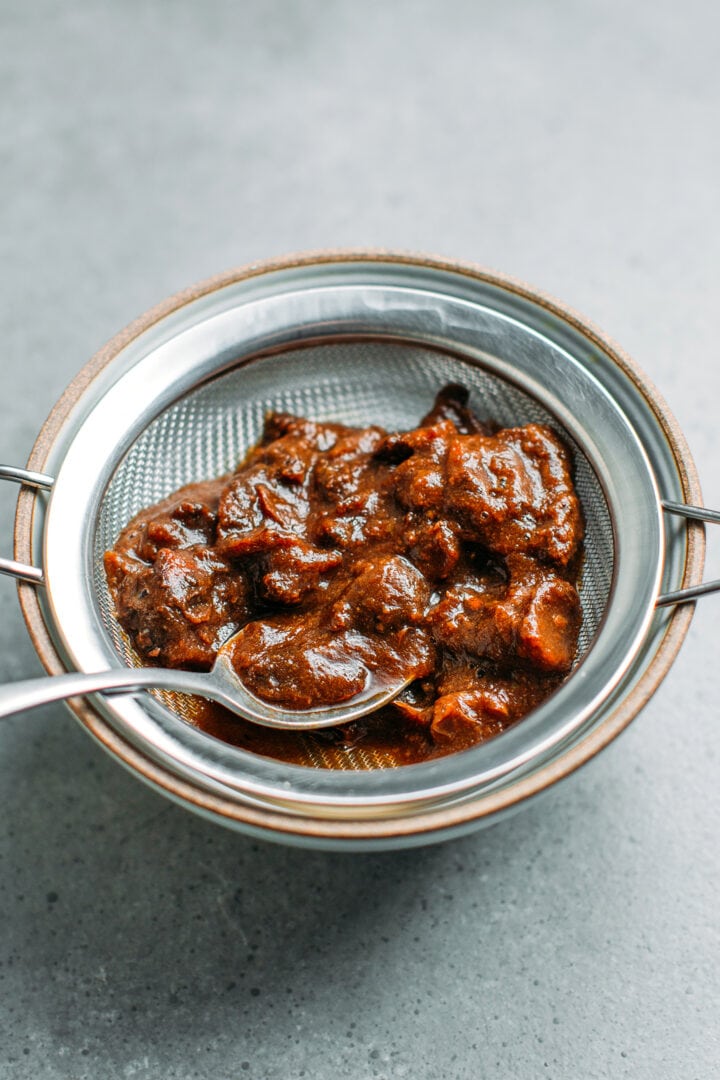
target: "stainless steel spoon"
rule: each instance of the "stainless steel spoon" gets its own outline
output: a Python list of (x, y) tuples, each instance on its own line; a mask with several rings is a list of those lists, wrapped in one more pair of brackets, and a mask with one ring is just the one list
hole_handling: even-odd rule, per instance
[(230, 664), (229, 655), (237, 634), (232, 636), (218, 651), (213, 668), (206, 673), (158, 668), (121, 668), (92, 673), (74, 673), (21, 681), (0, 687), (0, 718), (56, 701), (97, 692), (105, 694), (127, 693), (143, 689), (161, 689), (202, 696), (220, 704), (246, 719), (266, 727), (281, 729), (310, 730), (343, 724), (369, 713), (394, 699), (412, 680), (414, 675), (392, 683), (369, 674), (364, 689), (343, 703), (304, 710), (290, 710), (265, 702), (248, 691)]

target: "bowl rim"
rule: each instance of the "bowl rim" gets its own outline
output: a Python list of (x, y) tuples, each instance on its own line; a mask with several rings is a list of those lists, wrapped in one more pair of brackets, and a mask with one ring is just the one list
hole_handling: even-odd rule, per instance
[[(295, 815), (241, 802), (197, 787), (151, 759), (119, 735), (87, 701), (75, 699), (69, 705), (75, 715), (96, 740), (131, 771), (168, 796), (216, 820), (269, 835), (330, 841), (365, 842), (423, 835), (428, 843), (433, 837), (495, 817), (542, 792), (583, 765), (621, 733), (653, 695), (673, 663), (688, 630), (695, 605), (686, 603), (673, 609), (650, 663), (627, 695), (592, 730), (556, 758), (502, 788), (477, 794), (475, 798), (453, 806), (440, 806), (405, 818), (373, 819), (359, 821)], [(163, 300), (119, 332), (86, 363), (59, 398), (39, 432), (26, 467), (40, 473), (69, 413), (92, 383), (123, 348), (161, 320), (203, 296), (249, 278), (315, 264), (387, 262), (421, 266), (462, 275), (500, 287), (551, 312), (587, 337), (621, 369), (648, 403), (669, 444), (676, 462), (685, 503), (703, 504), (696, 468), (682, 431), (656, 388), (623, 350), (600, 329), (560, 301), (518, 279), (471, 263), (418, 253), (377, 249), (309, 251), (265, 260), (216, 274)], [(57, 674), (66, 670), (46, 625), (35, 586), (21, 581), (18, 586), (20, 606), (34, 647), (48, 674)], [(31, 564), (35, 493), (21, 487), (15, 521), (15, 559)], [(689, 522), (682, 588), (701, 581), (706, 537), (701, 523)]]

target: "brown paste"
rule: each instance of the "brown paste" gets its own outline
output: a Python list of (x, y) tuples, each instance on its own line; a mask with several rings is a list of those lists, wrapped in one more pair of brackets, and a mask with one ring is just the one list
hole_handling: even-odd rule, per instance
[[(261, 698), (292, 708), (344, 701), (356, 694), (368, 679), (411, 677), (413, 682), (391, 706), (343, 728), (316, 735), (340, 745), (380, 748), (399, 764), (459, 750), (497, 734), (542, 702), (571, 670), (582, 614), (576, 586), (583, 529), (567, 448), (551, 429), (537, 424), (494, 431), (466, 409), (467, 391), (451, 384), (438, 393), (433, 409), (411, 432), (388, 433), (378, 427), (359, 429), (276, 413), (268, 416), (262, 440), (231, 477), (191, 484), (134, 517), (104, 560), (118, 618), (143, 661), (170, 667), (209, 670), (219, 646), (240, 629), (231, 660), (246, 685)], [(209, 704), (200, 713), (202, 727), (240, 746), (287, 760), (304, 760), (300, 734), (264, 731)]]

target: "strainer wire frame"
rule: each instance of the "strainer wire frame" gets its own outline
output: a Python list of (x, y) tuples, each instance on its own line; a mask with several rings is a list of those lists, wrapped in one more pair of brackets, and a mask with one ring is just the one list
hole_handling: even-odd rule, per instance
[[(658, 396), (635, 372), (633, 366), (614, 346), (561, 306), (508, 278), (459, 264), (384, 253), (341, 253), (301, 257), (229, 273), (172, 298), (124, 331), (91, 361), (59, 402), (40, 435), (28, 463), (30, 468), (41, 471), (57, 434), (82, 392), (122, 348), (158, 321), (201, 296), (260, 273), (320, 263), (346, 262), (365, 263), (377, 261), (422, 265), (487, 282), (543, 306), (560, 318), (573, 322), (601, 348), (607, 352), (649, 399), (651, 405), (672, 446), (679, 469), (683, 501), (701, 503), (695, 471), (682, 437)], [(652, 692), (668, 668), (687, 629), (691, 613), (688, 607), (676, 609), (665, 624), (653, 666), (658, 677), (652, 681), (646, 671), (638, 684), (611, 717), (563, 755), (513, 784), (511, 793), (495, 790), (468, 814), (468, 807), (456, 808), (457, 821), (498, 812), (574, 768), (617, 734)], [(306, 832), (352, 835), (369, 823), (291, 822), (273, 809), (230, 806), (226, 797), (206, 791), (202, 793), (143, 754), (107, 727), (89, 703), (73, 703), (73, 708), (97, 739), (145, 779), (182, 801), (191, 803), (213, 816), (240, 820), (250, 828), (279, 828), (293, 833)], [(20, 602), (40, 656), (51, 674), (64, 669), (41, 614), (37, 595), (31, 585), (19, 584)], [(32, 563), (30, 548), (35, 501), (30, 491), (21, 491), (16, 522), (16, 556), (22, 563)], [(452, 827), (453, 810), (447, 807), (409, 825), (397, 820), (378, 829), (376, 821), (369, 826), (376, 835)], [(703, 535), (700, 526), (691, 525), (688, 532), (687, 555), (681, 586), (696, 584), (702, 567)]]

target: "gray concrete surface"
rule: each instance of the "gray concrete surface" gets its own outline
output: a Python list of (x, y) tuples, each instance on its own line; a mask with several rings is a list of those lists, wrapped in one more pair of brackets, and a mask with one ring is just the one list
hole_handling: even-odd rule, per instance
[[(332, 245), (375, 245), (426, 250), (477, 261), (531, 281), (582, 311), (623, 344), (662, 390), (695, 451), (708, 505), (720, 506), (718, 454), (720, 262), (719, 15), (714, 3), (617, 2), (290, 2), (6, 3), (0, 4), (0, 305), (2, 389), (0, 460), (23, 463), (44, 417), (68, 381), (105, 339), (163, 296), (220, 269), (291, 250)], [(524, 814), (462, 841), (396, 855), (310, 854), (252, 841), (205, 823), (148, 791), (97, 749), (61, 707), (6, 721), (0, 733), (0, 1078), (210, 1078), (478, 1080), (482, 1078), (705, 1080), (718, 1076), (719, 597), (701, 603), (680, 659), (645, 713), (602, 756)], [(0, 675), (8, 681), (39, 672), (9, 580), (2, 579)], [(8, 548), (14, 492), (1, 491), (2, 541)], [(719, 537), (711, 538), (709, 573), (720, 576)]]

